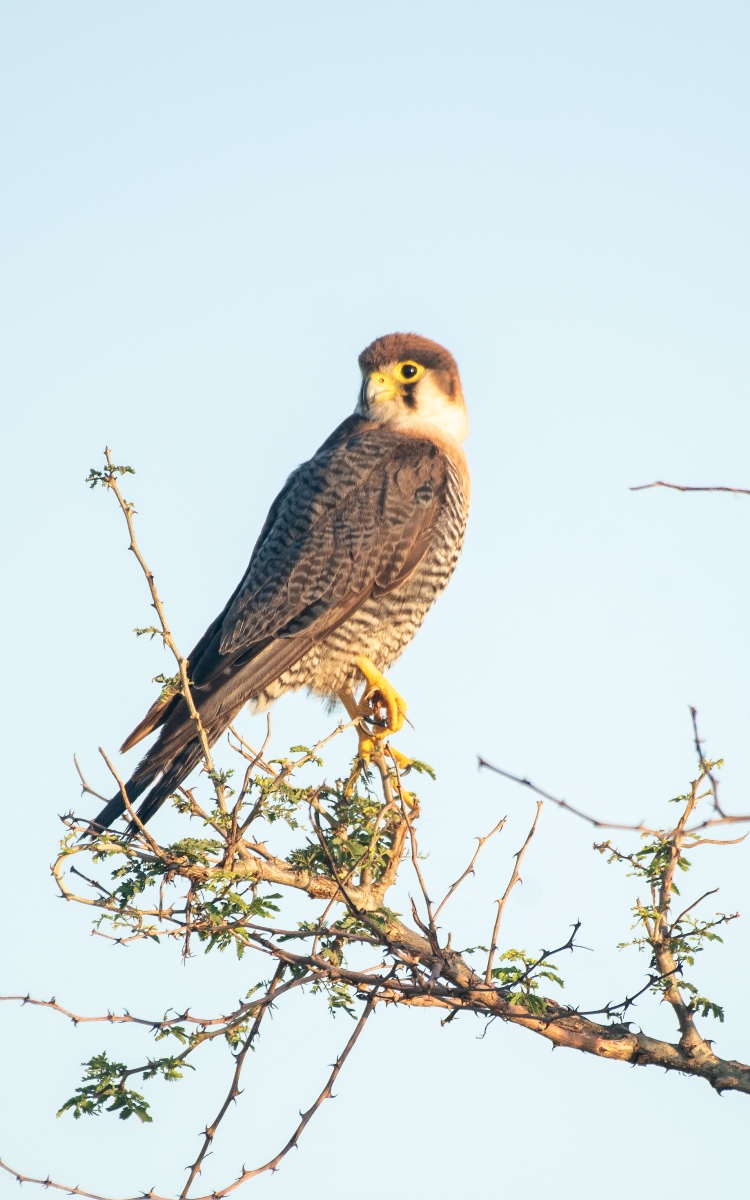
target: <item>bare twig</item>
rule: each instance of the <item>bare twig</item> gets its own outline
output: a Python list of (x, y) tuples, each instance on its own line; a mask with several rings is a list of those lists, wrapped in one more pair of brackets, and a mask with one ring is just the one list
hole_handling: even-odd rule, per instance
[(74, 754), (73, 758), (76, 771), (78, 773), (82, 786), (82, 795), (89, 794), (103, 802), (107, 802), (109, 798), (102, 795), (90, 787), (85, 778), (78, 762), (76, 754)]
[(152, 853), (159, 857), (163, 857), (163, 852), (153, 837), (149, 832), (131, 805), (124, 782), (101, 746), (99, 751), (118, 786), (125, 809), (133, 825), (138, 831), (148, 845)]
[[(581, 819), (596, 828), (619, 830), (657, 837), (667, 837), (670, 833), (649, 826), (642, 822), (631, 824), (606, 821), (594, 817), (566, 801), (543, 790), (527, 778), (518, 776), (494, 765), (480, 756), (477, 761), (480, 768), (485, 768), (506, 779), (527, 788), (545, 800)], [(723, 813), (716, 818), (704, 820), (684, 831), (686, 836), (697, 834), (700, 830), (719, 825), (750, 822), (750, 814), (727, 814)]]
[(750, 495), (750, 489), (736, 488), (725, 486), (689, 486), (670, 483), (663, 481), (656, 481), (649, 484), (632, 487), (628, 490), (635, 491), (646, 490), (650, 488), (661, 487), (677, 490), (681, 492), (718, 492), (747, 495)]
[(697, 710), (691, 705), (690, 710), (694, 737), (694, 742), (701, 770), (710, 781), (713, 794), (713, 807), (722, 819), (727, 817), (720, 805), (718, 795), (718, 781), (712, 771), (712, 764), (704, 757), (702, 747), (702, 740), (699, 735), (697, 723)]
[(543, 804), (543, 800), (537, 800), (536, 805), (536, 813), (531, 827), (521, 848), (514, 856), (515, 860), (513, 870), (507, 886), (502, 896), (497, 902), (497, 912), (494, 925), (485, 973), (485, 984), (490, 985), (492, 978), (492, 970), (494, 957), (497, 949), (497, 940), (505, 905), (513, 888), (520, 880), (519, 868), (522, 860), (535, 832)]
[(459, 878), (453, 883), (435, 911), (434, 918), (436, 921), (442, 909), (453, 894), (461, 884), (469, 875), (473, 875), (476, 862), (485, 844), (497, 833), (502, 830), (508, 817), (503, 817), (488, 834), (482, 837), (477, 837), (478, 846), (468, 866)]
[[(229, 1091), (217, 1115), (211, 1125), (207, 1126), (203, 1134), (203, 1143), (196, 1159), (190, 1168), (189, 1177), (180, 1195), (180, 1200), (185, 1200), (196, 1177), (202, 1170), (202, 1165), (213, 1141), (219, 1126), (230, 1106), (240, 1094), (239, 1083), (246, 1057), (259, 1032), (261, 1021), (270, 1008), (270, 1004), (266, 1004), (258, 1011), (250, 1031), (235, 1059), (235, 1069)], [(273, 995), (281, 981), (286, 965), (280, 961), (269, 987), (269, 996)]]
[(376, 987), (368, 1000), (353, 1032), (335, 1063), (331, 1073), (324, 1087), (308, 1110), (301, 1114), (301, 1119), (285, 1146), (271, 1159), (260, 1167), (250, 1170), (244, 1169), (233, 1184), (212, 1193), (211, 1200), (219, 1200), (233, 1191), (242, 1184), (255, 1177), (269, 1171), (276, 1171), (279, 1164), (289, 1151), (297, 1146), (298, 1140), (309, 1122), (326, 1099), (331, 1098), (333, 1087), (344, 1064), (360, 1035), (377, 1002), (378, 989)]
[[(195, 728), (208, 773), (215, 778), (215, 770), (207, 736), (193, 698), (188, 672), (188, 661), (179, 650), (169, 627), (164, 608), (156, 587), (154, 576), (143, 556), (136, 539), (134, 523), (135, 507), (125, 500), (117, 484), (116, 473), (110, 450), (106, 446), (105, 456), (108, 467), (103, 483), (113, 491), (126, 521), (130, 540), (129, 550), (134, 554), (144, 574), (151, 596), (152, 606), (155, 610), (160, 623), (162, 641), (170, 650), (177, 664), (181, 683), (180, 690)], [(224, 786), (217, 782), (216, 787), (217, 802), (221, 810), (225, 811)]]
[(596, 828), (607, 828), (649, 833), (654, 832), (646, 827), (643, 823), (633, 824), (615, 823), (598, 819), (580, 810), (563, 799), (556, 797), (540, 788), (527, 778), (518, 776), (496, 766), (479, 755), (478, 762), (480, 769), (485, 768), (511, 781), (527, 788), (542, 798), (582, 819)]

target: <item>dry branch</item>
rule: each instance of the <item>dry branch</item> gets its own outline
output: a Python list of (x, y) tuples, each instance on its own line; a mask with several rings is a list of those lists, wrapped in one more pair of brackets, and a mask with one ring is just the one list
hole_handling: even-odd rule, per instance
[(683, 492), (716, 492), (729, 493), (743, 495), (750, 495), (750, 489), (737, 488), (725, 486), (689, 486), (670, 483), (663, 481), (656, 481), (649, 484), (632, 487), (628, 490), (635, 491), (645, 490), (656, 487), (663, 487)]
[[(748, 816), (727, 815), (718, 800), (718, 761), (706, 759), (694, 709), (690, 712), (699, 767), (672, 826), (618, 824), (592, 815), (483, 759), (479, 764), (537, 796), (535, 817), (498, 901), (485, 969), (478, 971), (437, 923), (449, 900), (474, 870), (484, 845), (504, 828), (504, 817), (479, 841), (471, 860), (435, 907), (420, 859), (417, 832), (419, 798), (403, 787), (401, 767), (387, 748), (373, 756), (373, 771), (311, 786), (296, 783), (300, 770), (320, 761), (321, 748), (351, 726), (339, 725), (314, 748), (295, 748), (288, 758), (270, 758), (270, 733), (257, 751), (233, 727), (229, 745), (241, 764), (241, 784), (233, 791), (230, 773), (216, 771), (190, 690), (187, 662), (176, 648), (154, 580), (135, 539), (133, 506), (122, 498), (109, 450), (104, 471), (92, 474), (114, 493), (127, 522), (131, 548), (146, 578), (162, 638), (179, 664), (180, 688), (197, 727), (215, 794), (203, 806), (194, 787), (184, 787), (175, 802), (184, 819), (185, 837), (170, 845), (162, 844), (133, 814), (126, 789), (106, 755), (130, 819), (129, 830), (92, 835), (89, 820), (66, 815), (65, 837), (52, 872), (63, 899), (91, 908), (99, 935), (124, 944), (157, 938), (180, 943), (186, 957), (194, 947), (231, 949), (266, 975), (231, 1012), (199, 1018), (187, 1011), (152, 1021), (126, 1012), (84, 1017), (56, 1002), (19, 994), (0, 999), (49, 1009), (72, 1021), (138, 1025), (160, 1039), (178, 1038), (181, 1051), (133, 1068), (91, 1059), (88, 1076), (64, 1107), (92, 1114), (128, 1106), (146, 1120), (147, 1101), (130, 1087), (134, 1079), (159, 1073), (175, 1079), (181, 1067), (224, 1039), (234, 1051), (228, 1090), (214, 1118), (202, 1131), (199, 1151), (176, 1197), (141, 1192), (139, 1200), (187, 1200), (214, 1148), (224, 1116), (241, 1092), (240, 1082), (266, 1014), (291, 991), (324, 992), (332, 1009), (349, 1011), (356, 1023), (325, 1084), (282, 1148), (261, 1166), (239, 1171), (231, 1181), (197, 1200), (220, 1200), (261, 1173), (276, 1170), (325, 1100), (377, 1004), (436, 1009), (447, 1021), (462, 1013), (520, 1026), (558, 1046), (633, 1065), (655, 1066), (704, 1079), (717, 1091), (750, 1092), (750, 1066), (718, 1057), (698, 1022), (721, 1009), (684, 977), (693, 952), (736, 914), (699, 918), (695, 912), (715, 888), (672, 913), (675, 873), (686, 868), (685, 850), (740, 840), (702, 837), (703, 832), (750, 820)], [(636, 848), (620, 850), (607, 841), (597, 848), (638, 876), (648, 897), (634, 907), (639, 942), (652, 954), (648, 980), (621, 1001), (585, 1011), (543, 995), (541, 985), (555, 980), (559, 955), (576, 951), (579, 922), (563, 945), (534, 954), (501, 948), (502, 919), (541, 816), (543, 799), (592, 825), (636, 838)], [(624, 1015), (645, 994), (668, 1004), (675, 1018), (675, 1043), (632, 1030)], [(413, 923), (387, 908), (388, 895), (408, 863), (416, 874), (421, 908), (412, 900)], [(26, 1176), (0, 1160), (0, 1168), (16, 1178), (92, 1200), (110, 1200), (77, 1186)], [(295, 849), (283, 857), (269, 843), (279, 821), (295, 833)], [(271, 888), (280, 889), (298, 908), (282, 927)], [(76, 763), (84, 796), (96, 796)], [(81, 854), (94, 864), (80, 870)]]

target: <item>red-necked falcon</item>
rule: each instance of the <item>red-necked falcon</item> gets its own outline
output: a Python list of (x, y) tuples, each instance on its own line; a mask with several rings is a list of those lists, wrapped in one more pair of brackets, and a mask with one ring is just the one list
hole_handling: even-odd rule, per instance
[[(382, 674), (401, 654), (452, 575), (463, 541), (469, 502), (469, 474), (462, 444), (468, 433), (467, 412), (456, 363), (446, 348), (415, 334), (395, 333), (376, 339), (359, 357), (362, 380), (355, 412), (344, 420), (309, 460), (294, 470), (272, 505), (240, 583), (188, 658), (193, 697), (210, 744), (215, 742), (247, 702), (262, 710), (284, 693), (307, 687), (312, 694), (343, 703), (350, 718), (359, 722), (360, 756), (366, 760), (381, 741), (403, 725), (407, 705)], [(124, 752), (157, 729), (161, 732), (126, 784), (131, 805), (141, 797), (138, 818), (146, 822), (201, 761), (201, 748), (183, 697), (178, 694), (156, 702), (122, 746)], [(119, 793), (100, 811), (93, 826), (106, 829), (126, 808)], [(364, 676), (366, 693), (358, 704), (353, 692)], [(380, 724), (372, 722), (375, 713), (385, 713)]]

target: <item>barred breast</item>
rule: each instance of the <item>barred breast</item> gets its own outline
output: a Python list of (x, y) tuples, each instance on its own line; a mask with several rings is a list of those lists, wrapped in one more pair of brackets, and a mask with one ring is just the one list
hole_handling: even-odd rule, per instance
[(434, 525), (428, 549), (411, 575), (397, 588), (383, 596), (373, 596), (366, 600), (357, 611), (255, 697), (252, 703), (253, 711), (261, 711), (286, 692), (307, 688), (314, 694), (332, 699), (343, 689), (357, 687), (362, 679), (352, 660), (356, 655), (365, 655), (383, 672), (398, 658), (417, 632), (431, 606), (446, 587), (454, 571), (463, 545), (468, 515), (469, 499), (466, 473), (448, 458), (445, 493), (440, 513)]

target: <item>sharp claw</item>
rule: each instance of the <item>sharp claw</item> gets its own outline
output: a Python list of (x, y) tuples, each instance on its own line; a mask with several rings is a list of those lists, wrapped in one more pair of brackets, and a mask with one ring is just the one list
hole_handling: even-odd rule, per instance
[[(409, 771), (413, 761), (387, 744), (384, 739), (402, 729), (406, 718), (407, 704), (403, 698), (368, 658), (359, 655), (352, 661), (365, 679), (365, 689), (359, 703), (349, 689), (340, 692), (339, 696), (349, 716), (356, 724), (359, 742), (357, 760), (345, 788), (345, 796), (350, 797), (361, 769), (368, 767), (373, 756), (379, 752), (387, 752), (399, 773)], [(412, 809), (416, 808), (416, 799), (401, 786), (400, 791), (405, 804)], [(378, 716), (381, 709), (385, 710), (385, 722)]]
[(377, 695), (386, 711), (386, 725), (378, 736), (384, 736), (400, 731), (406, 718), (407, 705), (402, 697), (368, 658), (358, 655), (354, 660), (354, 664), (362, 674), (368, 686), (358, 706), (359, 715), (364, 719), (372, 721), (376, 716), (377, 702), (373, 705), (373, 701)]
[(398, 767), (400, 771), (406, 773), (411, 769), (413, 760), (390, 745), (388, 747), (388, 751), (394, 762)]

